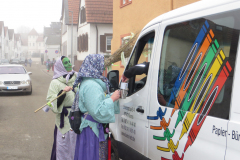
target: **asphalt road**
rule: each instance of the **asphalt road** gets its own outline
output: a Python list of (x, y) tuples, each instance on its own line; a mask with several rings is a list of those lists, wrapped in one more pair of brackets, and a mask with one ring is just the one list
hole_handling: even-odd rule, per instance
[(53, 72), (47, 73), (45, 67), (39, 64), (33, 64), (32, 67), (26, 67), (27, 71), (32, 72), (31, 78), (33, 90), (32, 95), (14, 94), (0, 94), (0, 160), (46, 160), (50, 159), (52, 146), (53, 142), (53, 134), (55, 123), (55, 116), (50, 110), (47, 114), (41, 110), (35, 114), (34, 111), (46, 103), (46, 96), (49, 85), (52, 78)]

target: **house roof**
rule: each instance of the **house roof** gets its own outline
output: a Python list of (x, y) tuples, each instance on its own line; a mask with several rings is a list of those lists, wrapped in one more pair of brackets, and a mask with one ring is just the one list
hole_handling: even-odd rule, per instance
[(113, 0), (85, 0), (86, 14), (86, 21), (89, 23), (112, 23), (113, 21)]
[(47, 37), (46, 44), (49, 45), (60, 45), (61, 41), (61, 36), (59, 35), (51, 35)]
[(41, 35), (37, 38), (36, 42), (43, 42), (43, 35)]
[(60, 35), (61, 33), (61, 25), (60, 28), (50, 27), (44, 27), (44, 31), (43, 36), (46, 37), (50, 35)]
[(13, 40), (18, 41), (20, 37), (20, 34), (14, 34), (15, 39)]
[(8, 31), (8, 27), (4, 27), (4, 37), (6, 37)]
[(2, 35), (2, 29), (4, 26), (4, 22), (2, 21), (0, 21), (0, 35)]
[(79, 10), (80, 0), (68, 0), (68, 12), (69, 18), (69, 22), (70, 24), (72, 20), (71, 16), (72, 18), (72, 12), (69, 11), (73, 11), (73, 24), (78, 24), (78, 20)]
[(8, 30), (9, 34), (9, 39), (12, 40), (14, 32), (14, 29), (10, 29)]
[(71, 23), (72, 19), (72, 12), (69, 11), (73, 11), (73, 24), (78, 24), (78, 20), (79, 10), (80, 0), (63, 0), (62, 3), (62, 14), (60, 20), (64, 19), (63, 18), (64, 12), (65, 14), (65, 24), (71, 24), (72, 22)]
[(38, 35), (37, 31), (33, 28), (29, 33), (28, 35)]
[(21, 39), (21, 44), (24, 46), (28, 46), (28, 39)]

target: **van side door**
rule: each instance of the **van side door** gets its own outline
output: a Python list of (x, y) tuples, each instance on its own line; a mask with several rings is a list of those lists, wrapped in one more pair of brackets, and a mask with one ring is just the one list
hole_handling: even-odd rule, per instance
[[(129, 77), (128, 86), (129, 89), (127, 97), (124, 99), (120, 99), (119, 102), (121, 110), (120, 109), (120, 114), (117, 115), (119, 124), (118, 122), (116, 129), (118, 134), (117, 139), (126, 149), (126, 146), (130, 147), (141, 155), (145, 155), (146, 151), (147, 141), (147, 125), (148, 125), (146, 117), (149, 104), (149, 88), (150, 84), (147, 72), (140, 75), (132, 75), (132, 77)], [(155, 24), (141, 32), (130, 57), (128, 64), (125, 70), (131, 69), (133, 67), (137, 65), (144, 68), (147, 63), (151, 66), (152, 54), (157, 46), (156, 47), (157, 39), (156, 35), (158, 34), (159, 24)], [(122, 155), (122, 151), (118, 151), (121, 159), (137, 159), (135, 154), (127, 149), (129, 151), (125, 151)], [(131, 153), (128, 156), (127, 153)], [(131, 158), (129, 156), (134, 156)]]
[(159, 159), (160, 156), (162, 160), (174, 159), (195, 160), (209, 159), (224, 160), (225, 156), (227, 138), (229, 138), (228, 128), (230, 104), (232, 92), (232, 79), (234, 72), (237, 47), (238, 43), (239, 31), (234, 27), (239, 14), (238, 11), (231, 11), (219, 12), (220, 9), (216, 8), (206, 11), (200, 11), (190, 15), (186, 15), (182, 17), (178, 17), (163, 21), (161, 25), (159, 42), (161, 42), (161, 48), (154, 58), (157, 63), (154, 63), (155, 70), (151, 79), (150, 104), (150, 109), (147, 118), (149, 120), (148, 143), (149, 147), (147, 156), (151, 159)]

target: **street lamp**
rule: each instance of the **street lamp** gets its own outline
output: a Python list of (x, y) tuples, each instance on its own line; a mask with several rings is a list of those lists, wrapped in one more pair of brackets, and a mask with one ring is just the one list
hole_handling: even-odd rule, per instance
[(68, 11), (72, 13), (72, 17), (71, 26), (71, 61), (72, 65), (74, 65), (73, 60), (73, 11)]

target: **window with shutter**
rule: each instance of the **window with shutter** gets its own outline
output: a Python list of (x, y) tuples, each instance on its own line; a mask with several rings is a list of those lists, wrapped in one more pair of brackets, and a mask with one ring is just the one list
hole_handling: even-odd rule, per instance
[(86, 51), (88, 51), (88, 33), (86, 33)]
[(85, 7), (82, 7), (80, 11), (80, 15), (81, 19), (80, 20), (80, 24), (84, 23), (85, 21), (86, 23), (86, 18)]
[(104, 52), (105, 54), (106, 50), (106, 36), (104, 35), (100, 35), (100, 52)]

